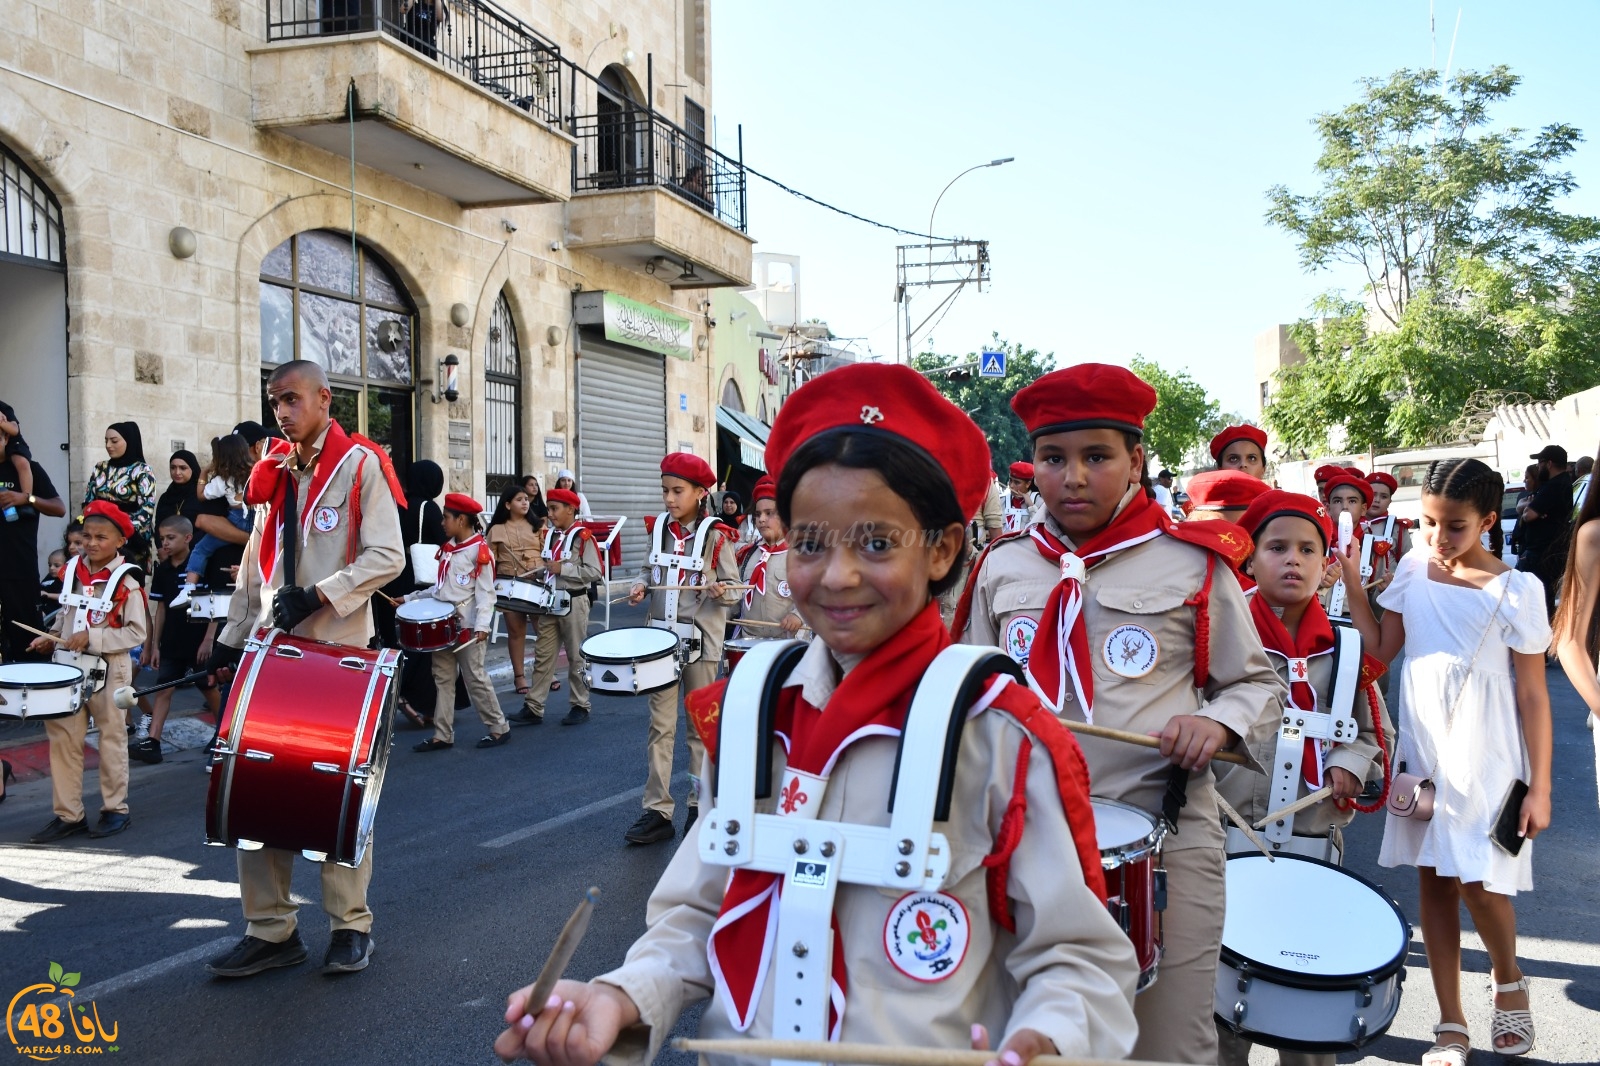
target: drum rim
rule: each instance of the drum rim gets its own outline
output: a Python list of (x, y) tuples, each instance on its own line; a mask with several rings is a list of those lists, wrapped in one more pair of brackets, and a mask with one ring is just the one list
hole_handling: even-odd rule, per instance
[[(1242, 1025), (1235, 1025), (1231, 1019), (1214, 1010), (1213, 1015), (1218, 1024), (1235, 1034), (1242, 1036), (1261, 1046), (1310, 1054), (1330, 1054), (1363, 1049), (1386, 1034), (1397, 1019), (1401, 996), (1397, 993), (1392, 999), (1393, 1009), (1379, 1027), (1366, 1029), (1361, 1037), (1338, 1041), (1321, 1041), (1301, 1040)], [(1349, 988), (1330, 990), (1348, 992)]]
[[(1165, 835), (1165, 827), (1161, 819), (1136, 805), (1106, 797), (1091, 796), (1091, 816), (1094, 803), (1139, 814), (1153, 824), (1152, 833), (1108, 848), (1102, 848), (1097, 844), (1102, 860), (1103, 869), (1112, 869), (1135, 862), (1141, 861), (1159, 851)], [(1106, 860), (1112, 857), (1121, 861), (1107, 865)]]
[(37, 663), (14, 663), (0, 665), (0, 672), (6, 667), (18, 666), (22, 667), (35, 666), (57, 667), (73, 671), (76, 676), (53, 681), (31, 682), (12, 682), (0, 677), (0, 689), (25, 691), (35, 689), (46, 689), (65, 688), (83, 684), (85, 670), (64, 663), (50, 662), (39, 662)]
[[(1312, 975), (1303, 971), (1286, 969), (1242, 955), (1222, 941), (1218, 960), (1237, 970), (1247, 970), (1252, 977), (1262, 977), (1273, 983), (1287, 987), (1315, 991), (1341, 991), (1360, 987), (1370, 980), (1373, 985), (1385, 982), (1403, 969), (1410, 950), (1413, 929), (1400, 906), (1381, 886), (1345, 868), (1315, 858), (1287, 853), (1278, 853), (1273, 857), (1277, 861), (1304, 862), (1331, 869), (1351, 878), (1368, 888), (1388, 906), (1398, 920), (1403, 933), (1401, 946), (1394, 956), (1380, 967), (1358, 973), (1331, 975)], [(1257, 853), (1228, 856), (1224, 862), (1251, 860), (1267, 861), (1267, 856)]]
[[(629, 626), (605, 631), (592, 635), (580, 644), (580, 649), (586, 661), (618, 665), (649, 662), (675, 655), (682, 640), (672, 631), (652, 626)], [(643, 630), (655, 633), (660, 633), (672, 639), (670, 644), (660, 650), (641, 655), (639, 654), (624, 656), (593, 654), (583, 646), (594, 640), (618, 633), (626, 632), (632, 630)]]
[[(455, 606), (446, 601), (431, 597), (422, 597), (415, 600), (406, 600), (395, 607), (397, 621), (419, 624), (440, 623), (456, 613)], [(429, 602), (438, 604), (446, 610), (445, 614), (435, 617), (409, 617), (401, 613), (408, 607), (414, 604), (419, 605)]]

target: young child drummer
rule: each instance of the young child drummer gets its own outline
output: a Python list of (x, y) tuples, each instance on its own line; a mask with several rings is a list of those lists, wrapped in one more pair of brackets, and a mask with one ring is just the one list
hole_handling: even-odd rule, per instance
[(1143, 422), (1157, 404), (1155, 390), (1122, 367), (1082, 363), (1041, 377), (1011, 400), (1034, 442), (1035, 477), (1046, 511), (1026, 535), (1002, 539), (979, 559), (953, 629), (965, 643), (998, 644), (1025, 665), (1031, 684), (1062, 717), (1161, 738), (1159, 751), (1099, 738), (1082, 738), (1096, 795), (1157, 812), (1173, 827), (1163, 847), (1168, 889), (1159, 978), (1136, 1001), (1140, 1030), (1133, 1058), (1188, 1063), (1214, 1063), (1217, 1049), (1211, 1010), (1223, 922), (1224, 850), (1209, 761), (1218, 750), (1241, 750), (1275, 727), (1284, 690), (1257, 640), (1241, 588), (1232, 571), (1249, 553), (1248, 536), (1223, 522), (1172, 522), (1144, 488)]
[[(666, 455), (661, 462), (661, 490), (666, 511), (650, 534), (658, 555), (690, 563), (698, 556), (704, 569), (680, 569), (674, 565), (653, 565), (648, 559), (630, 589), (629, 604), (647, 601), (650, 624), (672, 629), (690, 624), (699, 644), (698, 657), (683, 666), (678, 684), (649, 694), (648, 773), (643, 800), (644, 811), (624, 835), (629, 844), (648, 844), (673, 838), (674, 803), (670, 788), (680, 694), (712, 683), (721, 658), (724, 633), (732, 606), (739, 601), (739, 590), (726, 587), (738, 581), (733, 534), (707, 510), (707, 498), (716, 478), (707, 461), (684, 451)], [(698, 736), (691, 730), (688, 736), (691, 781), (685, 836), (698, 815), (698, 775), (703, 753)], [(674, 572), (679, 573), (678, 589), (660, 588)]]
[[(1122, 1059), (1133, 1045), (1132, 992), (1138, 972), (1130, 942), (1105, 910), (1085, 769), (1074, 741), (1032, 693), (1011, 681), (990, 685), (965, 721), (956, 762), (951, 817), (939, 825), (955, 861), (939, 892), (901, 895), (846, 882), (835, 897), (831, 1040), (958, 1049), (1002, 1042), (994, 1061), (1019, 1066), (1040, 1052)], [(807, 776), (805, 794), (786, 816), (885, 825), (901, 730), (917, 682), (949, 641), (935, 602), (965, 549), (964, 520), (979, 506), (990, 478), (984, 434), (907, 366), (860, 364), (832, 371), (797, 390), (780, 411), (765, 453), (779, 475), (776, 503), (791, 537), (789, 577), (799, 609), (817, 634), (777, 697), (774, 725), (784, 739), (771, 745), (774, 773)], [(697, 847), (681, 846), (651, 897), (647, 929), (619, 968), (589, 982), (561, 981), (547, 1002), (528, 1004), (529, 987), (511, 994), (496, 1054), (543, 1064), (643, 1066), (653, 1060), (685, 1006), (712, 995), (700, 1025), (705, 1037), (783, 1037), (774, 1031), (776, 970), (795, 962), (790, 945), (773, 946), (773, 876), (703, 863)], [(959, 920), (942, 929), (921, 911), (917, 924), (944, 953), (919, 962), (884, 933), (898, 913), (918, 905), (916, 896)], [(714, 745), (716, 707), (695, 694), (698, 724)], [(763, 814), (781, 809), (776, 796), (758, 805)]]
[[(1347, 513), (1351, 516), (1354, 551), (1359, 559), (1365, 552), (1365, 515), (1372, 502), (1373, 492), (1370, 484), (1360, 470), (1353, 468), (1339, 468), (1329, 474), (1324, 486), (1325, 502), (1334, 531), (1339, 529), (1340, 515)], [(1337, 558), (1338, 545), (1336, 541), (1329, 546), (1328, 560), (1321, 584), (1326, 591), (1323, 597), (1325, 609), (1338, 606), (1332, 589), (1340, 581), (1340, 564)], [(1367, 595), (1365, 591), (1347, 589), (1344, 596)], [(1347, 609), (1331, 612), (1342, 618), (1348, 618), (1349, 613)]]
[(1268, 479), (1265, 451), (1268, 439), (1267, 433), (1258, 427), (1246, 424), (1227, 427), (1212, 438), (1208, 447), (1219, 471), (1234, 470), (1264, 482)]
[(1002, 499), (1002, 512), (1003, 530), (1008, 533), (1021, 531), (1031, 523), (1039, 498), (1033, 487), (1034, 468), (1032, 462), (1018, 461), (1010, 464), (1008, 471), (1008, 488)]
[(745, 592), (736, 623), (736, 637), (752, 639), (769, 639), (795, 636), (804, 624), (795, 606), (788, 577), (788, 550), (784, 527), (776, 508), (776, 485), (770, 477), (762, 477), (753, 488), (753, 517), (760, 541), (738, 548), (737, 557), (742, 582), (750, 587)]
[[(148, 632), (148, 615), (139, 568), (121, 558), (120, 549), (135, 530), (126, 513), (104, 501), (90, 502), (82, 517), (82, 554), (69, 558), (63, 572), (62, 607), (51, 631), (65, 638), (62, 649), (99, 657), (105, 661), (104, 685), (88, 699), (88, 718), (82, 714), (44, 720), (49, 743), (54, 818), (29, 840), (36, 844), (49, 843), (86, 831), (90, 837), (106, 837), (123, 831), (132, 823), (128, 805), (129, 755), (125, 711), (116, 705), (112, 696), (117, 688), (133, 684), (131, 650), (143, 646)], [(96, 825), (89, 826), (83, 802), (84, 742), (90, 717), (99, 731), (99, 777), (102, 805)], [(30, 652), (49, 653), (58, 649), (57, 641), (40, 636), (27, 645)]]
[[(1400, 557), (1409, 551), (1411, 522), (1389, 512), (1393, 497), (1399, 486), (1396, 477), (1384, 471), (1375, 471), (1366, 478), (1371, 490), (1372, 500), (1365, 517), (1364, 526), (1367, 535), (1374, 537), (1372, 563), (1376, 577), (1385, 588)], [(1382, 587), (1373, 589), (1372, 598), (1375, 607), (1376, 596)]]
[(589, 589), (603, 577), (599, 547), (590, 529), (576, 522), (582, 499), (571, 489), (554, 488), (545, 495), (550, 522), (540, 556), (542, 564), (538, 579), (569, 594), (570, 608), (566, 615), (533, 615), (535, 630), (535, 669), (524, 705), (526, 712), (541, 721), (553, 680), (558, 649), (564, 648), (567, 654), (570, 706), (560, 725), (577, 725), (587, 721), (590, 710), (590, 692), (583, 674), (586, 663), (580, 645), (587, 635), (590, 610)]
[(426, 754), (454, 747), (455, 680), (459, 669), (471, 701), (489, 732), (475, 745), (481, 749), (499, 746), (509, 741), (509, 725), (487, 676), (484, 661), (495, 605), (493, 553), (480, 531), (481, 504), (466, 494), (450, 493), (444, 499), (442, 524), (449, 541), (439, 549), (439, 568), (434, 586), (406, 595), (406, 601), (430, 598), (454, 605), (463, 633), (457, 646), (433, 651), (432, 667), (437, 696), (434, 715), (434, 736), (414, 746), (412, 750)]

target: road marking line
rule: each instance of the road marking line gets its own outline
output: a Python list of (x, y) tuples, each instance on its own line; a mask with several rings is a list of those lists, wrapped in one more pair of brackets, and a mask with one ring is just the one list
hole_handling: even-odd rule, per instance
[[(578, 821), (592, 814), (642, 797), (644, 790), (643, 785), (601, 799), (564, 813), (484, 842), (480, 846), (491, 848), (502, 848)], [(674, 789), (687, 778), (687, 774), (679, 774), (673, 778), (672, 784)]]
[(202, 944), (188, 950), (100, 982), (85, 989), (75, 990), (74, 1002), (85, 1002), (106, 996), (207, 957), (237, 942), (233, 936), (225, 936)]

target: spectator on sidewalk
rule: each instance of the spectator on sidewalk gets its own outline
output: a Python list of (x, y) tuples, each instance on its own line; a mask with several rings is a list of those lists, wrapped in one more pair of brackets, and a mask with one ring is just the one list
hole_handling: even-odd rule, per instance
[(1534, 562), (1525, 568), (1519, 561), (1519, 568), (1536, 574), (1543, 582), (1548, 617), (1554, 615), (1556, 592), (1560, 586), (1565, 567), (1573, 496), (1574, 476), (1568, 467), (1567, 452), (1559, 445), (1549, 445), (1532, 457), (1540, 467), (1541, 483), (1522, 515), (1522, 541), (1528, 552), (1534, 556)]
[(576, 482), (575, 474), (572, 470), (563, 468), (558, 470), (555, 488), (569, 490), (575, 493), (580, 501), (578, 513), (578, 519), (592, 518), (592, 514), (589, 503), (586, 497), (579, 489)]
[(159, 540), (159, 527), (166, 518), (176, 514), (189, 518), (192, 522), (201, 500), (201, 464), (193, 452), (183, 449), (171, 453), (169, 460), (170, 483), (157, 499), (154, 516)]
[[(247, 538), (253, 521), (253, 512), (245, 507), (243, 497), (252, 467), (248, 445), (242, 437), (231, 433), (212, 440), (212, 460), (208, 478), (203, 490), (204, 506), (209, 513), (223, 512), (228, 522)], [(187, 584), (198, 584), (204, 580), (210, 558), (232, 540), (206, 533), (193, 546), (186, 576)]]
[(105, 431), (104, 444), (108, 458), (95, 465), (88, 481), (84, 499), (85, 508), (96, 500), (106, 501), (130, 517), (134, 531), (121, 550), (123, 557), (143, 567), (148, 563), (154, 528), (155, 482), (153, 471), (145, 459), (140, 428), (135, 421), (111, 423)]
[[(0, 510), (12, 509), (16, 520), (0, 520), (0, 617), (39, 628), (41, 624), (38, 526), (40, 513), (54, 517), (65, 516), (66, 506), (46, 472), (35, 462), (29, 460), (33, 486), (31, 494), (21, 491), (18, 474), (11, 463), (0, 463)], [(6, 662), (37, 660), (42, 657), (26, 652), (31, 636), (18, 626), (5, 624), (0, 649)]]
[[(152, 605), (152, 627), (145, 641), (142, 665), (157, 672), (156, 685), (180, 679), (204, 664), (198, 653), (212, 623), (202, 624), (189, 618), (188, 605), (173, 605), (180, 588), (180, 577), (189, 565), (193, 527), (188, 519), (180, 515), (170, 515), (158, 527), (157, 561), (148, 595)], [(151, 718), (147, 735), (130, 744), (129, 756), (152, 765), (163, 761), (161, 738), (174, 691), (169, 688), (150, 695)], [(200, 691), (208, 709), (214, 716), (220, 711), (220, 696), (216, 687), (203, 678), (190, 683)]]

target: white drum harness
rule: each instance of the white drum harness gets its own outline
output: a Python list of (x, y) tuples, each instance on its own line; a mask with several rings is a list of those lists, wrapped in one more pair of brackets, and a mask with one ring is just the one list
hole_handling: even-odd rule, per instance
[[(1327, 743), (1349, 743), (1358, 737), (1357, 724), (1350, 711), (1359, 685), (1362, 658), (1361, 639), (1358, 633), (1348, 627), (1334, 626), (1335, 644), (1332, 650), (1334, 683), (1327, 710), (1302, 709), (1285, 702), (1271, 769), (1271, 788), (1268, 810), (1278, 810), (1297, 799), (1303, 769), (1305, 740), (1314, 739)], [(1291, 850), (1293, 818), (1280, 818), (1268, 825), (1262, 833), (1276, 849)], [(1291, 677), (1297, 679), (1296, 670), (1303, 675), (1309, 668), (1307, 660), (1290, 658), (1287, 662)]]
[[(684, 587), (702, 584), (706, 567), (704, 552), (706, 541), (718, 525), (713, 519), (703, 518), (694, 534), (690, 555), (678, 554), (684, 542), (670, 534), (669, 525), (672, 520), (670, 513), (662, 512), (656, 520), (648, 563), (655, 568), (656, 583), (667, 587), (660, 593), (663, 618), (649, 618), (648, 625), (671, 631), (680, 638), (680, 660), (685, 664), (699, 660), (701, 653), (701, 642), (698, 629), (692, 621), (678, 621), (679, 596)], [(672, 538), (674, 550), (667, 550), (667, 539)]]
[[(62, 574), (62, 590), (58, 598), (62, 608), (73, 608), (71, 624), (67, 631), (69, 635), (88, 630), (92, 612), (108, 615), (115, 607), (114, 596), (124, 576), (138, 567), (125, 561), (113, 570), (99, 598), (83, 592), (70, 591), (80, 579), (83, 564), (80, 556), (72, 556)], [(107, 666), (104, 658), (87, 653), (70, 651), (58, 646), (52, 656), (53, 661), (76, 667), (84, 671), (86, 690), (91, 693), (100, 691), (106, 682)]]

